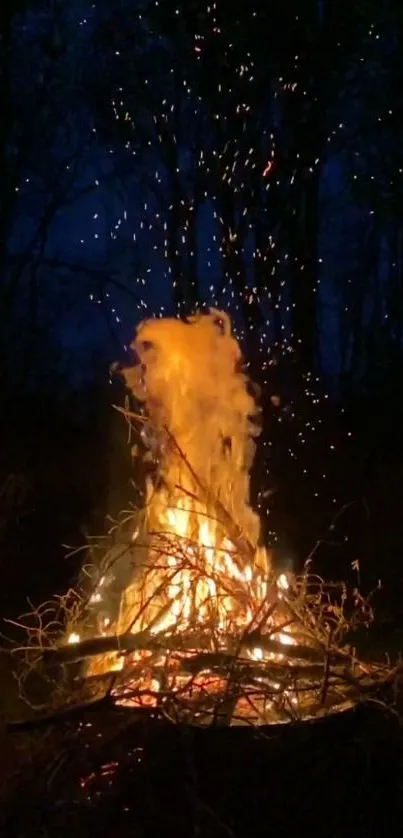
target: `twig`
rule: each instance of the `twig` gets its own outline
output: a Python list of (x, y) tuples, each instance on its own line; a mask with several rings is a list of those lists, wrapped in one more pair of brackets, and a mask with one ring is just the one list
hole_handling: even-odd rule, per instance
[(212, 493), (202, 483), (173, 434), (165, 424), (164, 430), (201, 492), (207, 504), (210, 503), (216, 511), (217, 517), (228, 532), (229, 539), (237, 546), (240, 552), (249, 562), (253, 562), (255, 554), (255, 549), (232, 518), (219, 499), (212, 496)]
[(323, 685), (320, 700), (320, 705), (324, 706), (326, 699), (328, 689), (331, 660), (332, 629), (330, 629), (328, 646), (325, 659), (325, 667), (323, 681)]

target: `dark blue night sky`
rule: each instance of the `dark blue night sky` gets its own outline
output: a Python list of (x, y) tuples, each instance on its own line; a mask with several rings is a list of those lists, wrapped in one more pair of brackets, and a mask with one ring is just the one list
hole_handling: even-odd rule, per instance
[[(262, 362), (275, 350), (286, 354), (299, 346), (292, 313), (308, 306), (309, 291), (294, 297), (290, 272), (301, 271), (301, 285), (313, 288), (319, 355), (311, 360), (319, 372), (335, 383), (354, 361), (354, 375), (361, 375), (366, 360), (354, 355), (354, 328), (381, 334), (391, 321), (389, 287), (395, 264), (397, 217), (392, 215), (402, 176), (394, 122), (398, 12), (395, 23), (375, 16), (336, 17), (338, 31), (332, 36), (332, 3), (310, 3), (306, 24), (297, 14), (289, 21), (269, 3), (264, 11), (245, 13), (244, 5), (225, 28), (225, 4), (200, 5), (199, 14), (182, 4), (134, 3), (80, 2), (39, 5), (14, 17), (12, 87), (16, 116), (38, 99), (27, 161), (13, 172), (18, 199), (13, 206), (7, 248), (12, 264), (23, 256), (18, 312), (23, 310), (34, 281), (41, 290), (35, 318), (61, 350), (75, 359), (68, 372), (75, 380), (92, 378), (97, 361), (110, 362), (127, 346), (136, 323), (143, 317), (182, 312), (172, 285), (177, 271), (186, 310), (212, 304), (230, 311), (240, 337), (249, 335), (247, 305), (260, 310), (254, 324)], [(308, 228), (309, 180), (316, 183), (316, 233), (310, 234)], [(326, 38), (338, 57), (333, 41), (338, 38), (343, 58), (317, 61)], [(270, 21), (272, 30), (265, 46), (257, 33)], [(9, 155), (20, 129), (10, 125)], [(324, 102), (317, 116), (316, 101)], [(371, 246), (378, 261), (374, 269)]]

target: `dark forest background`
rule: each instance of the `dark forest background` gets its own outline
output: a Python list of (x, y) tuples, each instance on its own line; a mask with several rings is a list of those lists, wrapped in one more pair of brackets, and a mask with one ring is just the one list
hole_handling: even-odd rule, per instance
[(2, 612), (11, 614), (29, 596), (37, 601), (64, 587), (76, 569), (62, 545), (81, 545), (87, 533), (105, 532), (105, 516), (117, 514), (130, 499), (131, 465), (125, 424), (113, 408), (124, 396), (120, 383), (110, 377), (110, 363), (123, 360), (135, 326), (144, 316), (184, 315), (209, 304), (230, 311), (253, 378), (261, 385), (264, 427), (254, 474), (254, 497), (263, 515), (265, 534), (281, 562), (299, 566), (320, 540), (315, 559), (317, 571), (358, 583), (367, 589), (382, 579), (390, 610), (399, 615), (403, 561), (401, 528), (403, 320), (403, 7), (400, 0), (291, 0), (279, 2), (172, 0), (1, 0), (0, 17), (0, 547)]

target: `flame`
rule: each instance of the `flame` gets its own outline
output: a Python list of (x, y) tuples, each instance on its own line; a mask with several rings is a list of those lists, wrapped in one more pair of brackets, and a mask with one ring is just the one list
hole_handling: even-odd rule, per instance
[(76, 632), (71, 632), (68, 637), (68, 638), (67, 642), (70, 644), (74, 644), (79, 643), (81, 638), (80, 636), (81, 635)]
[[(184, 632), (206, 626), (212, 627), (217, 635), (233, 633), (249, 624), (266, 594), (267, 582), (261, 570), (257, 573), (250, 563), (242, 566), (235, 546), (227, 537), (220, 534), (215, 523), (207, 518), (206, 510), (197, 508), (189, 497), (178, 492), (177, 506), (166, 507), (165, 512), (158, 516), (158, 523), (163, 533), (163, 537), (154, 536), (154, 542), (150, 547), (150, 566), (140, 582), (136, 579), (124, 592), (118, 630), (123, 633), (129, 630), (135, 633), (148, 629), (153, 636), (169, 631)], [(149, 506), (152, 512), (152, 499)]]
[[(259, 546), (260, 522), (249, 502), (249, 473), (255, 447), (257, 409), (240, 366), (241, 352), (232, 334), (229, 318), (222, 312), (213, 311), (185, 322), (167, 319), (147, 321), (140, 325), (132, 348), (139, 363), (125, 372), (127, 384), (145, 409), (145, 435), (158, 459), (158, 475), (148, 481), (146, 495), (148, 554), (146, 566), (137, 571), (123, 593), (118, 621), (105, 623), (101, 633), (134, 634), (144, 632), (157, 640), (195, 637), (195, 649), (202, 636), (205, 650), (228, 650), (229, 637), (236, 644), (246, 631), (255, 628), (269, 596), (270, 557), (266, 550)], [(154, 667), (169, 669), (171, 691), (179, 690), (183, 681), (179, 673), (177, 659), (168, 649), (160, 654), (138, 650), (130, 654), (130, 666), (136, 670), (137, 699), (121, 697), (122, 702), (154, 704), (161, 685)], [(123, 656), (107, 654), (92, 660), (88, 672), (92, 674), (121, 669), (125, 664)], [(207, 671), (193, 677), (191, 690), (207, 686), (211, 693), (224, 688), (225, 681)], [(281, 660), (282, 656), (256, 646), (248, 652), (250, 661)], [(295, 642), (285, 627), (275, 634), (273, 624), (272, 638), (286, 647)], [(289, 586), (287, 575), (281, 574), (276, 582), (279, 599)], [(92, 602), (101, 600), (101, 583), (93, 593)]]
[[(140, 363), (125, 373), (128, 385), (145, 406), (149, 423), (160, 453), (160, 488), (149, 482), (146, 503), (149, 529), (156, 534), (150, 544), (150, 566), (140, 585), (137, 578), (124, 594), (119, 624), (119, 630), (141, 631), (152, 625), (152, 634), (215, 623), (214, 630), (225, 632), (248, 623), (266, 594), (267, 554), (256, 549), (261, 524), (249, 503), (249, 468), (253, 458), (257, 408), (249, 392), (247, 378), (238, 368), (241, 357), (240, 349), (232, 334), (228, 315), (213, 310), (209, 315), (194, 316), (187, 324), (175, 319), (150, 320), (141, 324), (132, 348)], [(237, 546), (228, 534), (228, 520), (236, 521), (237, 530), (253, 547), (248, 563), (241, 559)], [(160, 596), (152, 596), (162, 585), (163, 591)], [(254, 558), (258, 559), (258, 568), (251, 566)], [(220, 520), (223, 509), (227, 520)]]

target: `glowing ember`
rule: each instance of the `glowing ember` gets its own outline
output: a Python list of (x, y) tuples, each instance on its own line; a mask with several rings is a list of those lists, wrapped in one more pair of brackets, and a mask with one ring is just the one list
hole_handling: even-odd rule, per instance
[(70, 644), (74, 644), (80, 642), (80, 636), (79, 634), (75, 632), (71, 632), (68, 637), (68, 643)]

